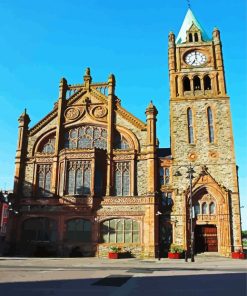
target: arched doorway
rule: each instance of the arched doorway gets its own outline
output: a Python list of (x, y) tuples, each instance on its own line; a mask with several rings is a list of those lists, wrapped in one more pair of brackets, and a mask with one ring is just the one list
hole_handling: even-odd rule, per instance
[(218, 244), (217, 233), (217, 229), (216, 225), (196, 225), (195, 230), (195, 251), (196, 253), (209, 252), (218, 252)]

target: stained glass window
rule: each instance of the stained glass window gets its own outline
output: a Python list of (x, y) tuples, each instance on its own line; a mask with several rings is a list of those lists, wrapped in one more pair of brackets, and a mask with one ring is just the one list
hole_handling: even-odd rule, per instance
[(140, 231), (139, 222), (131, 219), (110, 219), (112, 220), (108, 220), (101, 223), (101, 241), (105, 243), (139, 243), (140, 241)]
[(42, 165), (38, 165), (37, 176), (37, 182), (38, 186), (37, 193), (39, 197), (47, 197), (52, 196), (51, 189), (51, 171), (52, 165), (48, 164), (44, 164)]
[(115, 136), (115, 145), (114, 145), (116, 149), (130, 149), (130, 147), (127, 140), (119, 133), (117, 132)]
[(41, 148), (42, 146), (41, 151), (43, 153), (50, 154), (54, 153), (55, 149), (55, 138), (51, 138), (47, 140), (42, 144)]
[(79, 219), (74, 219), (67, 221), (66, 226), (66, 234), (65, 236), (67, 241), (82, 242), (90, 242), (91, 240), (92, 235), (91, 232), (92, 226), (90, 221), (88, 220), (77, 218)]
[(70, 130), (66, 132), (65, 137), (65, 147), (70, 149), (87, 148), (96, 148), (106, 150), (107, 148), (107, 131), (106, 129), (102, 127), (90, 126), (80, 126), (82, 127), (75, 128)]
[(91, 162), (89, 161), (70, 161), (69, 163), (68, 161), (67, 180), (67, 187), (66, 185), (67, 191), (66, 189), (67, 194), (72, 195), (89, 195), (91, 191), (90, 189), (91, 183)]
[(187, 111), (187, 115), (188, 127), (188, 139), (190, 144), (193, 144), (194, 142), (193, 126), (193, 122), (192, 111), (190, 107)]
[(213, 120), (213, 116), (212, 111), (210, 107), (207, 108), (208, 122), (208, 126), (209, 138), (209, 142), (212, 143), (214, 142), (214, 133)]
[(128, 162), (119, 162), (115, 163), (115, 195), (118, 196), (129, 196), (130, 194), (130, 163)]

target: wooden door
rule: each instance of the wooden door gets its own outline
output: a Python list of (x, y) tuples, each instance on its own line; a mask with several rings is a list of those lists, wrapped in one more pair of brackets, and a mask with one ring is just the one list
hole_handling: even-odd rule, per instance
[(199, 225), (201, 226), (196, 226), (195, 231), (195, 250), (197, 253), (204, 252), (217, 252), (218, 250), (217, 230), (217, 229), (215, 225)]

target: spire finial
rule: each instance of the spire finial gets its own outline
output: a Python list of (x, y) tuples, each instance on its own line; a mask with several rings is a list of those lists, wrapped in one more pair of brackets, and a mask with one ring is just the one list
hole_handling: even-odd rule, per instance
[(188, 7), (190, 10), (191, 7), (190, 0), (187, 0)]

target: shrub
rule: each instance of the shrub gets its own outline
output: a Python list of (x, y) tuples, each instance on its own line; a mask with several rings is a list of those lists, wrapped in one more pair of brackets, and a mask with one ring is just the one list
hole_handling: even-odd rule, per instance
[(184, 250), (182, 246), (174, 244), (171, 244), (170, 251), (172, 253), (180, 253), (180, 254), (184, 252)]
[(109, 248), (111, 252), (115, 253), (119, 253), (121, 250), (121, 248), (117, 246), (110, 246), (110, 248)]

